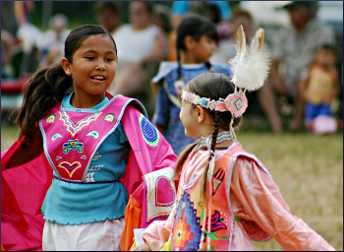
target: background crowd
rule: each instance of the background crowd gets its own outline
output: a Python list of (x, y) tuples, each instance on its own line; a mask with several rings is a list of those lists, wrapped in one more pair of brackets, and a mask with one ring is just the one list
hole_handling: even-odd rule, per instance
[[(1, 65), (2, 119), (8, 119), (9, 113), (21, 105), (21, 94), (28, 77), (39, 68), (55, 64), (63, 54), (65, 38), (71, 28), (84, 23), (97, 23), (102, 25), (113, 35), (118, 47), (119, 60), (116, 72), (116, 81), (108, 91), (139, 98), (147, 108), (151, 117), (154, 113), (156, 93), (151, 84), (151, 79), (156, 74), (160, 61), (176, 61), (175, 31), (185, 15), (192, 13), (203, 15), (216, 24), (220, 39), (217, 48), (210, 61), (215, 64), (222, 64), (235, 55), (235, 31), (241, 23), (246, 33), (248, 42), (258, 26), (265, 27), (267, 44), (272, 56), (271, 75), (263, 88), (249, 96), (249, 102), (257, 106), (251, 106), (248, 115), (252, 122), (264, 122), (257, 125), (266, 125), (266, 129), (276, 132), (302, 130), (310, 119), (314, 118), (319, 113), (328, 114), (337, 118), (337, 127), (342, 128), (341, 122), (342, 66), (341, 52), (342, 30), (337, 27), (342, 25), (342, 17), (336, 17), (330, 22), (320, 18), (319, 11), (331, 5), (325, 2), (307, 1), (282, 1), (266, 3), (259, 3), (240, 1), (210, 1), (129, 1), (55, 2), (15, 1), (2, 3), (5, 15), (1, 35)], [(286, 22), (282, 22), (261, 19), (257, 13), (262, 11), (254, 7), (263, 4), (274, 8), (265, 15), (275, 14), (288, 17)], [(336, 5), (343, 5), (340, 1), (330, 1)], [(324, 98), (318, 93), (329, 94)], [(315, 65), (322, 71), (314, 71)], [(326, 109), (318, 106), (325, 103)], [(307, 107), (310, 102), (314, 107)]]
[[(151, 84), (152, 77), (157, 74), (159, 64), (165, 60), (176, 61), (175, 41), (177, 28), (184, 16), (195, 13), (205, 16), (216, 24), (220, 39), (218, 46), (211, 59), (212, 63), (224, 63), (235, 54), (235, 30), (241, 23), (244, 27), (248, 42), (257, 27), (261, 26), (265, 29), (267, 46), (273, 57), (271, 74), (264, 87), (255, 93), (248, 93), (249, 108), (242, 123), (239, 138), (247, 149), (257, 154), (271, 170), (284, 195), (297, 215), (302, 216), (306, 220), (340, 251), (343, 249), (343, 240), (342, 163), (343, 159), (342, 130), (337, 134), (321, 137), (315, 137), (306, 133), (307, 121), (319, 111), (333, 114), (341, 128), (343, 83), (342, 78), (342, 1), (313, 1), (309, 2), (273, 1), (145, 1), (27, 1), (0, 1), (2, 11), (1, 48), (1, 150), (7, 149), (18, 135), (18, 129), (13, 123), (14, 118), (9, 115), (21, 105), (21, 95), (27, 79), (38, 69), (55, 63), (63, 53), (64, 39), (70, 30), (82, 24), (101, 24), (113, 35), (118, 46), (119, 60), (116, 72), (116, 81), (109, 91), (134, 96), (142, 100), (152, 116), (155, 110), (156, 92)], [(266, 250), (277, 250), (279, 245), (256, 243)], [(327, 105), (318, 109), (317, 105), (323, 99)], [(313, 87), (320, 86), (324, 87), (315, 92)], [(283, 132), (286, 134), (270, 134), (270, 132)], [(293, 133), (301, 130), (301, 134)]]

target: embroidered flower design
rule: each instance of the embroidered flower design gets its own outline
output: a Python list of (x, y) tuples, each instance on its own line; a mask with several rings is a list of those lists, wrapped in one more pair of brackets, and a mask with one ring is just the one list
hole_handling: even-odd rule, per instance
[[(211, 232), (215, 232), (219, 230), (225, 229), (227, 228), (225, 224), (223, 223), (224, 219), (221, 215), (219, 211), (218, 210), (214, 210), (216, 211), (212, 214), (211, 221)], [(206, 219), (206, 224), (208, 220), (208, 216)]]

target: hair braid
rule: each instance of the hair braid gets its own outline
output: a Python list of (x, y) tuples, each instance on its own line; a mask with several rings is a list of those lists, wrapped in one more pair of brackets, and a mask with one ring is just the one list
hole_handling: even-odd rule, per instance
[[(215, 157), (215, 152), (216, 142), (220, 126), (219, 125), (218, 115), (216, 112), (213, 114), (214, 118), (214, 129), (212, 135), (211, 144), (210, 153), (208, 161), (208, 165), (205, 171), (205, 177), (203, 188), (203, 192), (204, 198), (207, 198), (210, 193), (208, 187), (207, 189), (208, 183), (208, 174), (211, 162)], [(209, 222), (209, 218), (211, 218), (211, 217), (208, 212), (207, 214), (204, 215), (208, 217), (202, 220), (202, 226), (203, 224), (202, 230), (205, 232), (207, 230)], [(206, 239), (207, 236), (202, 235), (203, 238), (202, 240), (205, 241), (203, 239)], [(206, 220), (206, 219), (208, 218), (208, 224)], [(210, 230), (207, 231), (210, 232)]]
[(209, 158), (209, 162), (210, 160), (214, 154), (216, 145), (216, 141), (219, 131), (220, 126), (219, 123), (219, 116), (217, 112), (216, 112), (213, 114), (214, 118), (214, 129), (212, 134), (211, 149), (211, 154)]
[[(218, 113), (215, 112), (213, 115), (214, 117), (214, 125), (211, 142), (210, 155), (209, 154), (208, 164), (207, 168), (205, 172), (207, 175), (210, 165), (211, 159), (214, 158), (215, 158), (215, 153), (216, 141), (218, 134), (220, 126), (219, 123), (218, 117)], [(206, 197), (206, 188), (207, 184), (206, 179), (204, 186), (204, 191)]]

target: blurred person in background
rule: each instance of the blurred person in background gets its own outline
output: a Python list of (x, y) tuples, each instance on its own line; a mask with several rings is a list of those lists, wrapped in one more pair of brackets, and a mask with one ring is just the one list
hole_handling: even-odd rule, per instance
[[(219, 45), (218, 46), (210, 60), (212, 63), (221, 64), (226, 64), (230, 58), (234, 57), (236, 53), (236, 47), (235, 32), (241, 24), (243, 26), (248, 44), (251, 40), (253, 35), (253, 31), (256, 30), (256, 25), (252, 16), (250, 12), (244, 9), (238, 7), (233, 10), (233, 15), (231, 19), (224, 24), (221, 25), (222, 32), (218, 29), (220, 37)], [(273, 132), (277, 132), (281, 131), (281, 124), (275, 119), (278, 118), (277, 108), (265, 102), (267, 98), (266, 95), (268, 87), (267, 88), (265, 84), (263, 87), (255, 92), (249, 93), (248, 96), (250, 100), (253, 100), (253, 103), (259, 103), (264, 112), (268, 119), (271, 126)], [(225, 30), (225, 24), (228, 27)]]
[(176, 47), (177, 55), (177, 61), (171, 62), (167, 61), (160, 64), (159, 72), (155, 76), (152, 81), (157, 90), (156, 107), (153, 120), (157, 127), (164, 135), (171, 145), (176, 153), (180, 153), (183, 148), (195, 140), (185, 136), (184, 128), (179, 118), (180, 108), (180, 97), (181, 91), (189, 81), (204, 72), (213, 72), (222, 73), (229, 77), (232, 74), (229, 65), (210, 64), (209, 60), (216, 47), (218, 39), (218, 35), (215, 24), (210, 21), (206, 18), (198, 15), (191, 15), (186, 17), (179, 26), (177, 30), (177, 43)]
[(50, 28), (49, 30), (42, 34), (42, 38), (39, 42), (39, 47), (43, 55), (41, 66), (44, 67), (57, 63), (64, 54), (64, 42), (69, 34), (68, 25), (68, 20), (66, 16), (62, 14), (55, 14), (51, 19), (49, 24)]
[(154, 6), (153, 17), (153, 23), (158, 26), (161, 30), (167, 36), (172, 30), (171, 16), (170, 9), (166, 6), (159, 4), (158, 4)]
[(30, 12), (32, 12), (34, 8), (34, 1), (29, 0), (27, 1), (14, 1), (14, 11), (16, 20), (18, 27), (17, 33), (17, 37), (21, 44), (21, 47), (23, 52), (23, 56), (20, 68), (20, 75), (25, 76), (36, 71), (38, 64), (39, 58), (39, 54), (38, 45), (41, 38), (41, 31), (34, 25), (30, 21)]
[(211, 62), (219, 64), (226, 64), (230, 58), (234, 57), (236, 53), (236, 49), (235, 32), (241, 24), (243, 26), (246, 36), (247, 42), (250, 42), (253, 35), (253, 31), (256, 25), (255, 24), (251, 13), (245, 10), (240, 8), (234, 9), (232, 18), (224, 23), (221, 28), (224, 29), (226, 25), (226, 30), (224, 31), (218, 30), (220, 36), (220, 40), (218, 46), (210, 60)]
[(231, 7), (227, 1), (207, 0), (209, 1), (173, 1), (172, 5), (171, 16), (172, 14), (171, 20), (172, 26), (174, 31), (169, 35), (168, 40), (168, 55), (167, 57), (169, 61), (176, 61), (176, 35), (175, 31), (182, 20), (186, 15), (192, 13), (204, 16), (216, 24), (221, 23), (221, 21), (228, 21), (232, 14)]
[(100, 25), (101, 25), (112, 34), (114, 33), (121, 24), (121, 17), (119, 9), (115, 2), (105, 2), (99, 1), (101, 2), (97, 2), (96, 7), (97, 20)]
[[(303, 111), (303, 103), (298, 91), (298, 84), (301, 79), (301, 73), (307, 69), (312, 60), (315, 51), (321, 44), (334, 44), (334, 36), (333, 32), (318, 21), (317, 16), (318, 3), (315, 1), (290, 1), (282, 7), (288, 12), (291, 26), (278, 30), (272, 37), (272, 61), (271, 78), (272, 84), (271, 88), (278, 94), (288, 98), (294, 105), (293, 117), (290, 126), (292, 130), (298, 129), (302, 121)], [(267, 90), (265, 103), (269, 104), (268, 107), (274, 107), (274, 98), (272, 90)], [(281, 124), (279, 116), (274, 119), (277, 124)]]
[(153, 8), (150, 2), (137, 0), (130, 2), (129, 10), (130, 12), (130, 24), (126, 24), (119, 27), (113, 35), (118, 47), (119, 60), (117, 70), (116, 80), (112, 85), (109, 90), (112, 94), (120, 94), (138, 98), (142, 102), (152, 115), (152, 103), (150, 95), (151, 89), (149, 82), (150, 77), (159, 63), (163, 60), (166, 54), (166, 40), (162, 31), (153, 22)]
[(4, 80), (13, 78), (13, 70), (11, 65), (12, 51), (13, 45), (15, 41), (13, 37), (10, 33), (5, 30), (1, 30), (1, 42), (0, 46), (1, 58), (1, 80)]
[(336, 131), (336, 121), (333, 116), (334, 113), (338, 105), (339, 83), (339, 79), (338, 72), (336, 68), (337, 57), (335, 48), (326, 44), (319, 47), (314, 55), (314, 59), (308, 70), (304, 73), (300, 82), (300, 97), (305, 103), (305, 122), (307, 127), (311, 132), (318, 133), (330, 133)]
[[(231, 16), (231, 8), (228, 2), (226, 1), (209, 0), (207, 1), (173, 1), (172, 6), (172, 23), (174, 28), (176, 29), (185, 15), (192, 11), (196, 9), (202, 9), (201, 5), (209, 7), (207, 6), (210, 4), (216, 5), (219, 8), (220, 12), (220, 19), (223, 20), (228, 20)], [(214, 12), (208, 10), (207, 13), (212, 13)], [(211, 16), (215, 17), (211, 14), (207, 16), (209, 17)]]

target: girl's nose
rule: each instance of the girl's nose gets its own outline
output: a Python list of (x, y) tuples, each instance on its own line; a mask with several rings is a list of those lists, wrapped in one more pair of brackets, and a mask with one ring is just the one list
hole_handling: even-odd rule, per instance
[(101, 61), (98, 61), (98, 63), (96, 67), (97, 70), (105, 70), (105, 64), (103, 60), (99, 60)]

